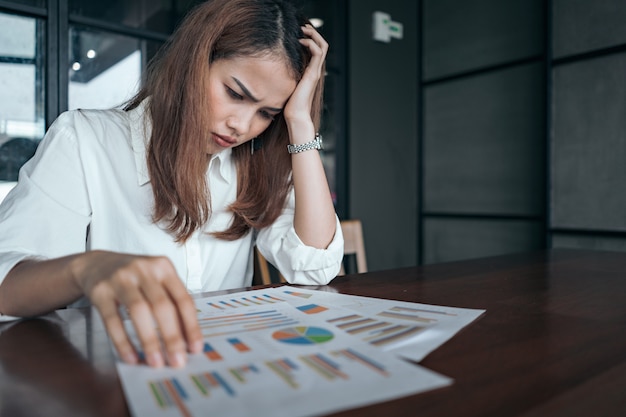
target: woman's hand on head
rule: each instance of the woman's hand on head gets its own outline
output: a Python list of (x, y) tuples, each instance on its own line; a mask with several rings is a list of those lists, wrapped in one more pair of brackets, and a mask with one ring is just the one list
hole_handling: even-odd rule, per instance
[(322, 36), (310, 25), (302, 26), (302, 31), (307, 37), (299, 40), (301, 44), (310, 50), (311, 55), (311, 59), (300, 81), (293, 92), (284, 109), (284, 116), (288, 125), (296, 123), (312, 123), (311, 118), (311, 109), (315, 91), (317, 86), (324, 74), (324, 64), (329, 46)]
[(93, 251), (86, 254), (77, 265), (79, 269), (76, 273), (78, 285), (100, 313), (108, 333), (122, 360), (128, 363), (138, 363), (138, 355), (126, 331), (120, 308), (126, 309), (136, 332), (148, 365), (158, 367), (168, 364), (175, 367), (183, 366), (186, 361), (187, 352), (198, 353), (202, 348), (202, 337), (198, 324), (195, 304), (177, 274), (170, 260), (165, 257), (139, 256), (100, 251)]

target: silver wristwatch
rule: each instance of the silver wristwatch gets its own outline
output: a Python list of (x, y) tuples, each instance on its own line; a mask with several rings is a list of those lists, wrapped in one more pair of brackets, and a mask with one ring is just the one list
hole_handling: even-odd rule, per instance
[(288, 144), (287, 147), (289, 153), (292, 154), (298, 153), (314, 149), (318, 150), (322, 149), (322, 137), (318, 132), (315, 137), (312, 141), (302, 144), (292, 145), (294, 144)]

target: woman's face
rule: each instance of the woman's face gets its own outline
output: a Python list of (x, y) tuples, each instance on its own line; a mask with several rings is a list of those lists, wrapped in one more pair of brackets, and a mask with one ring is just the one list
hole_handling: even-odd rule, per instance
[(264, 131), (282, 110), (296, 87), (296, 82), (283, 61), (270, 54), (259, 57), (239, 57), (215, 61), (210, 65), (209, 78), (209, 118), (210, 134), (207, 152), (213, 154), (225, 149), (237, 146), (256, 137)]

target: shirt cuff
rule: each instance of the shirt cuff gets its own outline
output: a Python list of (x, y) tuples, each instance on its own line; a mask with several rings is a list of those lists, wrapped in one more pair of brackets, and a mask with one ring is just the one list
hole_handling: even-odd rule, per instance
[(301, 240), (293, 227), (287, 232), (284, 243), (285, 252), (289, 254), (289, 258), (291, 269), (295, 271), (317, 270), (337, 266), (337, 273), (339, 272), (340, 264), (343, 257), (343, 238), (340, 224), (338, 218), (336, 221), (336, 230), (332, 240), (327, 248), (321, 249), (305, 245)]
[[(339, 273), (343, 257), (344, 242), (341, 228), (338, 218), (336, 221), (336, 230), (333, 239), (327, 248), (321, 249), (305, 245), (298, 236), (292, 226), (288, 231), (283, 240), (281, 253), (287, 258), (279, 257), (278, 266), (288, 283), (302, 285), (326, 285)], [(285, 268), (281, 267), (281, 262)]]

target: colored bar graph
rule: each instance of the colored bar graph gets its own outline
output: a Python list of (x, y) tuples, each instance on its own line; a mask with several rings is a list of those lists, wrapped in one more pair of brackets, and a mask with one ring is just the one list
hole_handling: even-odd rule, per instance
[(200, 392), (204, 396), (209, 396), (212, 390), (217, 389), (221, 387), (229, 396), (234, 397), (236, 396), (236, 393), (224, 378), (217, 372), (204, 372), (206, 373), (196, 374), (190, 375), (190, 377), (196, 387)]
[(235, 396), (235, 392), (234, 391), (230, 386), (220, 375), (220, 374), (216, 372), (211, 373), (218, 382), (221, 387), (226, 391), (229, 396), (233, 397)]
[(378, 314), (379, 316), (400, 319), (413, 321), (430, 324), (429, 323), (437, 322), (437, 320), (428, 318), (421, 317), (417, 315), (407, 314), (400, 313), (392, 311), (384, 311)]
[(352, 349), (348, 348), (349, 349), (335, 351), (331, 353), (337, 356), (343, 356), (355, 361), (385, 376), (390, 376), (389, 372), (380, 364), (372, 359), (365, 356)]
[(282, 360), (270, 361), (265, 363), (268, 367), (270, 369), (274, 372), (285, 382), (292, 388), (298, 388), (299, 386), (293, 375), (293, 371), (299, 368), (293, 362), (288, 359), (280, 359)]
[(257, 301), (258, 301), (262, 303), (266, 303), (273, 304), (278, 301), (273, 300), (272, 297), (263, 296), (263, 297), (256, 295), (252, 297)]
[(457, 314), (444, 311), (429, 309), (422, 309), (418, 308), (406, 307), (397, 306), (390, 309), (394, 311), (416, 312), (421, 312), (451, 316), (458, 316)]
[(257, 367), (253, 365), (245, 365), (245, 366), (234, 368), (229, 369), (229, 371), (233, 377), (239, 381), (241, 383), (247, 383), (246, 374), (251, 373), (259, 373), (259, 371)]
[(319, 305), (313, 304), (308, 304), (310, 305), (300, 306), (296, 308), (306, 314), (316, 314), (328, 310), (328, 308)]
[(222, 310), (229, 309), (234, 309), (243, 307), (247, 307), (255, 305), (260, 305), (273, 304), (277, 302), (282, 302), (286, 300), (273, 296), (269, 294), (263, 294), (261, 295), (256, 295), (238, 298), (232, 298), (229, 300), (222, 300), (218, 302), (207, 302), (207, 305), (216, 309)]
[(266, 329), (280, 326), (297, 324), (298, 322), (274, 310), (268, 310), (266, 311), (229, 315), (230, 316), (212, 317), (199, 318), (199, 324), (205, 337), (219, 336), (262, 329)]
[(191, 417), (191, 414), (184, 403), (184, 400), (188, 399), (186, 391), (176, 378), (168, 379), (149, 383), (150, 390), (159, 407), (164, 410), (175, 406), (184, 417)]
[(204, 323), (232, 321), (240, 321), (245, 319), (249, 319), (251, 320), (258, 317), (264, 318), (269, 317), (275, 317), (283, 315), (275, 310), (266, 310), (264, 311), (247, 313), (235, 314), (226, 316), (214, 317), (209, 317), (201, 318), (198, 320)]
[(361, 318), (356, 320), (335, 325), (338, 327), (342, 329), (348, 329), (357, 326), (359, 326), (376, 322), (376, 320), (369, 318)]
[(313, 295), (309, 294), (303, 293), (291, 291), (284, 291), (284, 293), (290, 295), (307, 299), (311, 297)]
[(213, 348), (210, 344), (205, 342), (203, 350), (204, 353), (207, 358), (212, 361), (218, 361), (223, 359), (221, 355), (216, 351)]
[(249, 300), (248, 298), (244, 297), (241, 299), (247, 302), (251, 304), (258, 305), (264, 304), (253, 300)]
[(373, 334), (369, 336), (364, 338), (363, 340), (370, 342), (375, 339), (382, 337), (388, 336), (403, 331), (408, 328), (408, 326), (400, 325), (392, 325), (391, 327), (387, 327), (376, 332), (373, 332)]
[(277, 323), (276, 321), (275, 321), (271, 323), (260, 324), (252, 326), (253, 325), (247, 326), (246, 325), (248, 331), (263, 329), (268, 329), (277, 327), (281, 327), (287, 325), (298, 324), (298, 321), (291, 319), (285, 319)]
[(284, 300), (279, 298), (268, 294), (264, 294), (263, 297), (265, 297), (275, 301), (286, 301)]
[[(361, 334), (362, 340), (378, 346), (393, 342), (401, 339), (409, 337), (423, 330), (425, 326), (412, 326), (392, 323), (378, 320), (354, 314), (327, 320), (327, 322), (331, 323), (350, 334), (355, 335)], [(385, 311), (377, 315), (397, 319), (407, 319), (413, 321), (418, 321), (426, 325), (435, 320), (420, 318), (414, 315), (410, 315), (393, 311)], [(399, 307), (395, 307), (389, 310), (399, 309), (397, 311), (408, 310), (405, 308)]]
[(247, 382), (246, 374), (253, 373), (258, 374), (260, 369), (253, 365), (245, 365), (235, 368), (231, 368), (228, 370), (235, 379), (243, 384)]
[(415, 326), (406, 328), (403, 326), (398, 326), (402, 327), (394, 330), (390, 329), (389, 331), (385, 333), (384, 337), (379, 338), (371, 340), (370, 343), (376, 346), (380, 346), (389, 343), (411, 336), (425, 329), (424, 327)]
[(339, 365), (332, 361), (328, 358), (323, 355), (319, 354), (312, 355), (302, 356), (299, 358), (306, 364), (323, 377), (329, 380), (332, 380), (338, 378), (349, 379), (349, 376), (340, 370)]
[(356, 314), (352, 314), (352, 315), (345, 316), (327, 320), (328, 323), (333, 323), (344, 322), (357, 319), (360, 318), (362, 318), (362, 316)]
[(346, 330), (347, 333), (352, 334), (357, 334), (365, 332), (369, 332), (383, 328), (390, 325), (390, 323), (384, 322), (375, 322), (373, 323), (362, 326), (357, 327)]
[(224, 301), (220, 301), (220, 303), (228, 307), (233, 308), (237, 308), (233, 305), (228, 303), (229, 302)]
[(235, 338), (230, 338), (226, 340), (239, 352), (246, 352), (250, 351), (250, 348), (244, 343), (239, 340), (241, 339)]
[(169, 407), (169, 406), (173, 404), (173, 399), (172, 401), (164, 386), (161, 382), (150, 382), (149, 384), (150, 390), (160, 409), (165, 409)]

